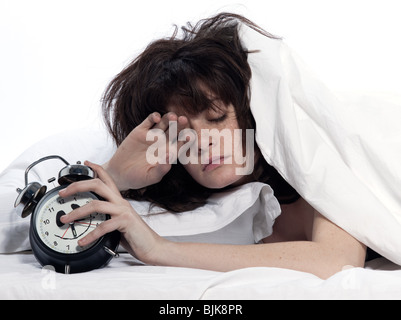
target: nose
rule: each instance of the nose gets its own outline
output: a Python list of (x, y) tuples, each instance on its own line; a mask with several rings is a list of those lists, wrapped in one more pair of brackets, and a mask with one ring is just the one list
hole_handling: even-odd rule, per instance
[(204, 123), (203, 123), (198, 119), (194, 120), (193, 118), (191, 122), (190, 120), (190, 128), (195, 132), (197, 136), (198, 150), (198, 154), (199, 156), (203, 156), (208, 159), (209, 159), (209, 153), (211, 149), (215, 144), (214, 140), (211, 134), (210, 133), (208, 126)]
[(200, 140), (198, 136), (198, 140), (199, 143), (198, 148), (198, 155), (200, 156), (204, 155), (208, 157), (212, 147), (213, 147), (214, 144), (213, 141), (211, 141), (212, 138), (207, 137), (207, 140), (201, 136)]

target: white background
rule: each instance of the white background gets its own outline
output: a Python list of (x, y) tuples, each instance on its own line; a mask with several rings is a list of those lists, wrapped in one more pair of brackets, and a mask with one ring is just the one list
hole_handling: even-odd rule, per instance
[(52, 134), (76, 128), (101, 126), (100, 109), (100, 98), (108, 82), (153, 39), (169, 36), (172, 32), (174, 24), (182, 25), (189, 21), (194, 22), (222, 11), (229, 11), (243, 14), (272, 33), (281, 36), (306, 62), (317, 75), (333, 90), (369, 90), (401, 93), (401, 5), (399, 0), (246, 0), (239, 1), (215, 0), (182, 1), (178, 0), (64, 0), (0, 0), (0, 172), (23, 151), (34, 143)]

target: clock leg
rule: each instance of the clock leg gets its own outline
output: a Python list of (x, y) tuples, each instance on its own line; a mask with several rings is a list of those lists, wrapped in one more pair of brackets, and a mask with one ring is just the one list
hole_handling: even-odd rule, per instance
[(115, 258), (118, 258), (119, 256), (120, 255), (116, 252), (115, 252), (109, 248), (105, 246), (103, 247), (106, 252)]

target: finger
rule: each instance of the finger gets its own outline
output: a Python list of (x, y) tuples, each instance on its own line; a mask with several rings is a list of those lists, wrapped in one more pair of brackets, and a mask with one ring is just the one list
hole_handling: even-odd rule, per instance
[(189, 130), (189, 122), (186, 116), (179, 116), (175, 122), (169, 122), (169, 128), (165, 131), (166, 137), (169, 143), (166, 147), (166, 156), (167, 154), (166, 160), (168, 164), (176, 164), (178, 157), (178, 151), (184, 142), (179, 141), (179, 137), (180, 133), (184, 130)]
[(67, 224), (83, 218), (87, 217), (93, 213), (111, 214), (114, 210), (115, 205), (112, 205), (111, 203), (104, 201), (100, 201), (94, 200), (89, 203), (83, 206), (78, 208), (63, 216), (60, 219), (62, 223)]
[(178, 118), (176, 114), (172, 112), (170, 112), (164, 115), (163, 116), (160, 122), (153, 127), (159, 129), (160, 129), (164, 131), (167, 131), (169, 127), (171, 121), (177, 121)]
[(182, 130), (188, 128), (189, 128), (189, 123), (188, 118), (184, 116), (180, 116), (177, 121), (178, 123), (178, 133)]
[(177, 128), (176, 132), (177, 136), (175, 137), (174, 138), (174, 142), (177, 143), (177, 141), (181, 132), (184, 130), (186, 130), (190, 129), (189, 126), (189, 122), (186, 116), (180, 116), (177, 120), (176, 124)]
[(155, 112), (151, 114), (137, 127), (147, 130), (151, 129), (154, 125), (158, 124), (161, 120), (161, 115), (157, 112)]
[(117, 194), (110, 189), (107, 185), (100, 180), (99, 178), (94, 179), (76, 182), (71, 184), (64, 189), (59, 191), (59, 195), (64, 198), (73, 195), (77, 193), (88, 192), (93, 192), (97, 194), (108, 201), (115, 203), (118, 203), (121, 198), (120, 194)]
[(189, 124), (188, 118), (184, 116), (180, 116), (178, 119), (178, 130), (177, 139), (176, 143), (178, 144), (178, 150), (184, 144), (190, 141), (194, 141), (196, 137), (196, 133), (194, 130), (190, 129)]
[(111, 190), (118, 194), (119, 194), (119, 190), (116, 185), (114, 181), (104, 168), (102, 166), (92, 163), (88, 161), (85, 161), (84, 164), (89, 167), (95, 171), (99, 179), (105, 183)]
[(83, 238), (78, 241), (78, 245), (83, 246), (85, 246), (91, 243), (92, 243), (106, 234), (118, 229), (119, 225), (116, 219), (110, 219), (102, 223), (87, 235)]

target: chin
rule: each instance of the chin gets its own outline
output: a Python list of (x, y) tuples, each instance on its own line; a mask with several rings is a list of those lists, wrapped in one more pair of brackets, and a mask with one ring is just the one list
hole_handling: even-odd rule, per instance
[(234, 174), (226, 174), (228, 175), (218, 174), (217, 173), (206, 177), (202, 177), (197, 181), (202, 185), (210, 189), (221, 189), (225, 188), (229, 186), (236, 185), (243, 178), (242, 176), (238, 176)]
[(203, 172), (200, 166), (187, 166), (185, 167), (189, 174), (201, 185), (207, 188), (212, 189), (221, 189), (225, 188), (229, 186), (233, 186), (240, 185), (244, 179), (244, 176), (240, 176), (236, 174), (235, 166), (224, 165), (214, 170), (209, 172)]
[(231, 185), (233, 183), (222, 183), (221, 181), (211, 182), (199, 183), (202, 185), (207, 188), (212, 189), (222, 189), (227, 187)]

